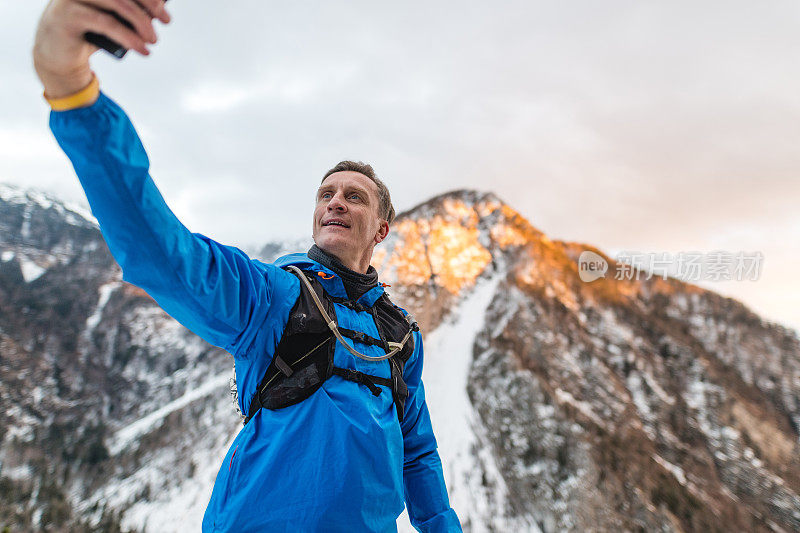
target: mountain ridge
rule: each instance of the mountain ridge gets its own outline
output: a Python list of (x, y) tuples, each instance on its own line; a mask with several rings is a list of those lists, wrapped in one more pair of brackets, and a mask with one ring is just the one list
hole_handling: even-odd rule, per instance
[[(800, 527), (800, 462), (800, 344), (795, 331), (761, 319), (740, 302), (674, 279), (579, 281), (576, 255), (587, 249), (608, 256), (585, 244), (551, 240), (495, 194), (461, 190), (442, 194), (398, 215), (395, 229), (373, 258), (394, 299), (419, 317), (426, 339), (425, 379), (435, 429), (441, 426), (440, 449), (451, 499), (468, 531), (625, 529), (790, 531)], [(0, 523), (21, 530), (87, 531), (100, 529), (178, 531), (200, 521), (221, 457), (239, 424), (223, 382), (232, 362), (227, 354), (202, 342), (163, 313), (143, 291), (125, 283), (91, 220), (74, 222), (67, 208), (18, 191), (8, 201), (0, 190), (0, 398), (5, 407), (0, 414)], [(268, 261), (291, 245), (278, 243), (262, 247), (256, 257)], [(41, 269), (25, 277), (24, 260)]]

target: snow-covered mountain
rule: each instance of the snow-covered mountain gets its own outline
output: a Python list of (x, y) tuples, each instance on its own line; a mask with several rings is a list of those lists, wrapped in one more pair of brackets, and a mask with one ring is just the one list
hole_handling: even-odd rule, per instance
[[(424, 381), (451, 498), (466, 531), (656, 530), (661, 531), (800, 531), (800, 342), (795, 332), (762, 320), (738, 302), (672, 279), (579, 281), (576, 257), (591, 246), (550, 240), (494, 195), (458, 191), (432, 199), (399, 217), (388, 240), (377, 251), (374, 262), (394, 299), (416, 315), (426, 336)], [(228, 396), (229, 355), (202, 342), (165, 315), (145, 293), (123, 282), (91, 216), (40, 193), (0, 185), (0, 529), (68, 531), (197, 531), (218, 466), (240, 423)], [(288, 249), (287, 243), (273, 243), (252, 254), (266, 261)], [(403, 517), (398, 529), (411, 530)]]

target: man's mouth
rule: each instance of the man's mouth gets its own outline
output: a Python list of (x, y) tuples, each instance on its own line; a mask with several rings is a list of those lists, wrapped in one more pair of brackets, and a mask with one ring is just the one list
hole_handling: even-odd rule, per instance
[(347, 228), (351, 227), (343, 222), (335, 220), (331, 220), (333, 221), (328, 221), (323, 223), (322, 226), (324, 227), (333, 226), (337, 226)]

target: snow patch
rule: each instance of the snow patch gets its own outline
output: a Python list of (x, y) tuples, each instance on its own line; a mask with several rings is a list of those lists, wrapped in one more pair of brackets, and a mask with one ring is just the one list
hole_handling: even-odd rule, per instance
[(595, 414), (590, 403), (578, 400), (571, 394), (563, 389), (557, 388), (555, 391), (556, 400), (560, 403), (566, 403), (576, 408), (580, 412), (586, 416), (599, 426), (604, 428), (607, 426), (597, 414)]
[(642, 372), (642, 376), (652, 391), (658, 396), (660, 400), (670, 405), (674, 405), (675, 399), (671, 396), (661, 387), (656, 379), (650, 373), (646, 372)]
[[(497, 511), (504, 508), (508, 492), (493, 456), (486, 443), (485, 433), (467, 393), (467, 381), (473, 361), (473, 346), (476, 336), (484, 327), (486, 311), (497, 289), (500, 278), (496, 277), (478, 284), (461, 303), (450, 319), (424, 338), (425, 358), (423, 376), (427, 404), (431, 410), (431, 419), (436, 437), (451, 505), (455, 510), (464, 526), (474, 532), (501, 531), (509, 529)], [(397, 520), (399, 533), (409, 533), (415, 531), (410, 524), (406, 511)], [(491, 491), (482, 485), (481, 470), (494, 486)]]
[(90, 335), (93, 330), (97, 327), (102, 317), (103, 310), (109, 300), (111, 295), (121, 284), (115, 280), (114, 282), (110, 282), (103, 285), (99, 288), (99, 298), (97, 306), (92, 315), (87, 318), (86, 324), (87, 328), (86, 335)]
[(2, 252), (0, 256), (0, 261), (5, 262), (11, 261), (15, 256), (15, 252), (10, 250), (7, 250)]
[(25, 208), (23, 212), (23, 222), (20, 231), (22, 238), (26, 240), (30, 238), (30, 225), (32, 205), (28, 204)]
[(40, 266), (31, 260), (23, 256), (20, 256), (20, 266), (23, 278), (27, 284), (39, 278), (45, 273), (47, 269)]
[(54, 209), (64, 216), (67, 223), (74, 225), (84, 225), (88, 222), (97, 228), (98, 224), (95, 218), (88, 209), (78, 204), (58, 200), (43, 192), (33, 189), (26, 189), (6, 184), (0, 184), (0, 200), (10, 203), (28, 205), (23, 223), (23, 237), (27, 237), (26, 233), (29, 226), (30, 210), (34, 205), (42, 209)]
[(631, 396), (633, 402), (640, 414), (645, 420), (650, 421), (654, 418), (642, 386), (642, 379), (638, 372), (631, 372), (626, 380), (626, 384)]
[(3, 476), (9, 479), (19, 481), (29, 480), (33, 478), (33, 471), (29, 464), (26, 464), (21, 465), (9, 468), (7, 467), (0, 470)]
[(211, 379), (199, 387), (189, 391), (179, 398), (167, 404), (150, 414), (121, 429), (113, 436), (109, 448), (111, 455), (117, 455), (139, 436), (148, 433), (160, 421), (170, 414), (188, 405), (196, 400), (212, 393), (223, 387), (227, 388), (230, 373), (226, 372)]
[(189, 531), (201, 531), (202, 521), (219, 467), (224, 461), (225, 454), (235, 438), (235, 432), (225, 445), (209, 450), (200, 450), (192, 456), (192, 462), (198, 466), (193, 476), (166, 491), (159, 492), (156, 501), (141, 500), (125, 511), (121, 525), (124, 530), (131, 530), (167, 533)]
[[(78, 225), (82, 223), (88, 222), (94, 226), (99, 227), (99, 224), (89, 209), (78, 204), (67, 202), (63, 202), (64, 207), (67, 211), (66, 216), (66, 221), (73, 225)], [(78, 218), (72, 215), (77, 215)]]
[(652, 455), (652, 457), (655, 461), (657, 463), (673, 475), (680, 484), (686, 486), (687, 482), (686, 476), (684, 472), (680, 467), (669, 462), (657, 455)]
[[(6, 410), (5, 414), (10, 423), (6, 426), (6, 430), (3, 442), (12, 442), (15, 438), (23, 442), (32, 442), (34, 438), (34, 428), (38, 426), (40, 421), (26, 412), (18, 405), (13, 405)], [(1, 452), (3, 447), (0, 447)]]
[(24, 191), (20, 188), (5, 184), (0, 184), (0, 199), (8, 203), (22, 204), (27, 203), (28, 200)]
[(214, 394), (194, 402), (204, 413), (198, 422), (201, 426), (199, 434), (181, 432), (170, 439), (170, 445), (156, 450), (144, 451), (146, 457), (134, 472), (119, 472), (114, 478), (86, 499), (80, 486), (73, 487), (71, 498), (93, 526), (99, 524), (103, 507), (120, 510), (122, 531), (170, 533), (201, 530), (202, 521), (216, 476), (225, 456), (241, 426), (230, 414), (230, 404), (226, 395)]

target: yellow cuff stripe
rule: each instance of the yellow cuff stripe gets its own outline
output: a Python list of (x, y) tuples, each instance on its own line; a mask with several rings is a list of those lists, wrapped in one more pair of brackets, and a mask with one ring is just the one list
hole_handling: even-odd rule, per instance
[(99, 95), (99, 80), (94, 74), (92, 80), (88, 86), (78, 92), (68, 96), (60, 98), (48, 98), (45, 93), (44, 97), (54, 111), (65, 111), (82, 107), (85, 107), (94, 103)]

